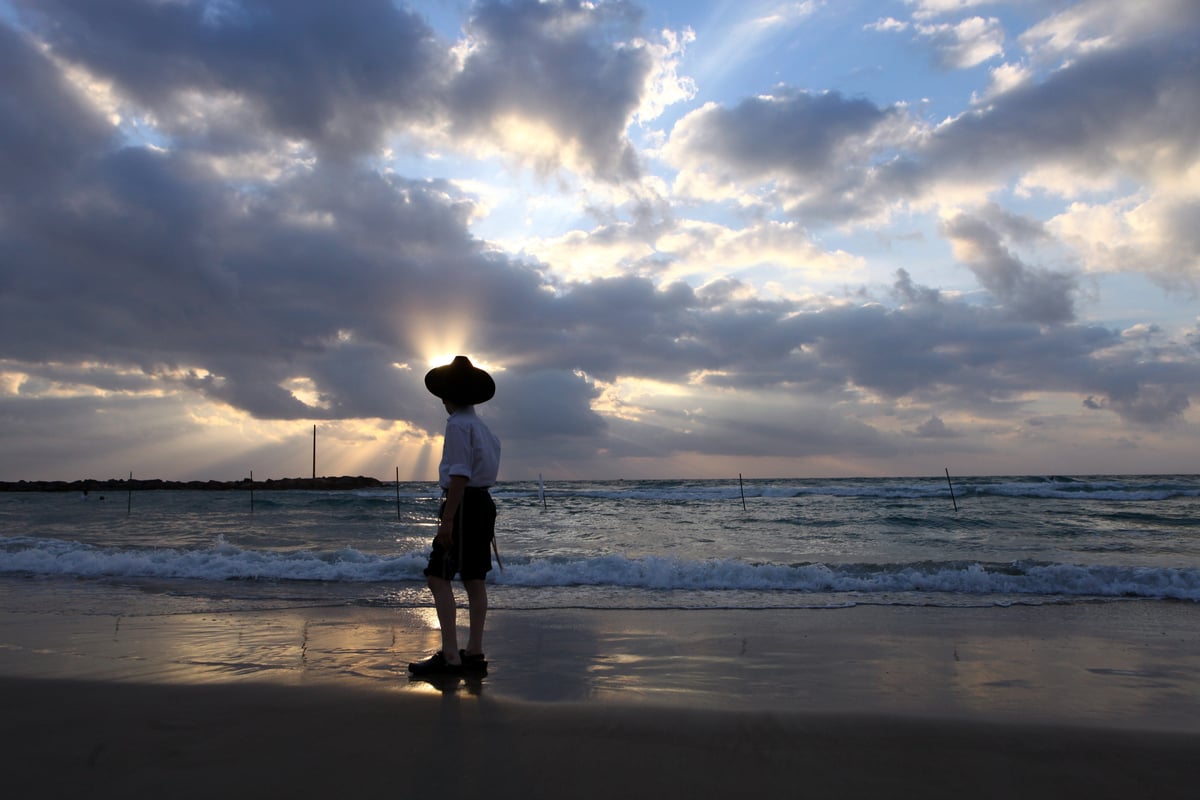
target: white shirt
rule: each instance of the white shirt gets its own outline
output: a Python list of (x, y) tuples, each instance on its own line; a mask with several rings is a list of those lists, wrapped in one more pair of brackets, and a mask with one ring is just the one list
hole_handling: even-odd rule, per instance
[(500, 457), (500, 442), (481, 419), (476, 414), (473, 406), (459, 408), (448, 418), (444, 438), (442, 458), (439, 468), (439, 484), (444, 490), (449, 488), (451, 476), (460, 475), (468, 478), (468, 487), (488, 488), (496, 482)]

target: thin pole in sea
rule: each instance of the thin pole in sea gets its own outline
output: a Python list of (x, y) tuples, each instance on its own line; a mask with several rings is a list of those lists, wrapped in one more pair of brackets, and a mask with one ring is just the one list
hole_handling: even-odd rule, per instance
[(950, 494), (955, 511), (957, 512), (958, 510), (953, 488), (948, 470), (948, 467), (945, 468), (946, 477), (950, 492)]

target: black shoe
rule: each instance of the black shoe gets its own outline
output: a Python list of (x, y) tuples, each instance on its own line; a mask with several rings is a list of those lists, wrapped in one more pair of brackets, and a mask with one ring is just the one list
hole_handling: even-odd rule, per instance
[(460, 650), (460, 658), (462, 663), (462, 667), (465, 672), (477, 674), (480, 673), (487, 674), (488, 663), (483, 654), (467, 654), (465, 650)]
[(423, 661), (408, 664), (408, 671), (415, 675), (459, 675), (463, 670), (463, 664), (450, 664), (445, 658), (443, 652), (439, 651)]

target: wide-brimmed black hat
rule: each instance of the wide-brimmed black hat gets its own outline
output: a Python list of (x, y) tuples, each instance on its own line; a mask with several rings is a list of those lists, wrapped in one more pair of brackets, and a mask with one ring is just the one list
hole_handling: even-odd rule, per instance
[(449, 364), (433, 368), (425, 376), (425, 385), (430, 392), (442, 400), (451, 402), (457, 405), (473, 405), (489, 401), (495, 395), (495, 383), (491, 376), (484, 370), (474, 366), (466, 356), (459, 355)]

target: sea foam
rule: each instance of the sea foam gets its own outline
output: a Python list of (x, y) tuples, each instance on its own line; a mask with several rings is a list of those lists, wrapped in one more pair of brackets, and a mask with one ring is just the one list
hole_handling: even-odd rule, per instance
[[(1200, 602), (1200, 570), (1189, 568), (1141, 567), (1036, 562), (988, 563), (957, 561), (898, 564), (768, 564), (725, 559), (703, 560), (663, 557), (630, 558), (619, 554), (590, 557), (565, 557), (506, 560), (504, 571), (494, 571), (490, 579), (498, 585), (538, 587), (603, 586), (656, 590), (757, 591), (808, 593), (963, 593), (975, 595), (1054, 595), (1076, 597), (1177, 599)], [(113, 578), (156, 578), (214, 580), (318, 581), (340, 583), (380, 583), (422, 580), (427, 555), (423, 551), (380, 556), (349, 548), (279, 552), (239, 547), (219, 538), (209, 547), (192, 549), (158, 548), (109, 548), (67, 541), (23, 537), (0, 540), (0, 574)]]

